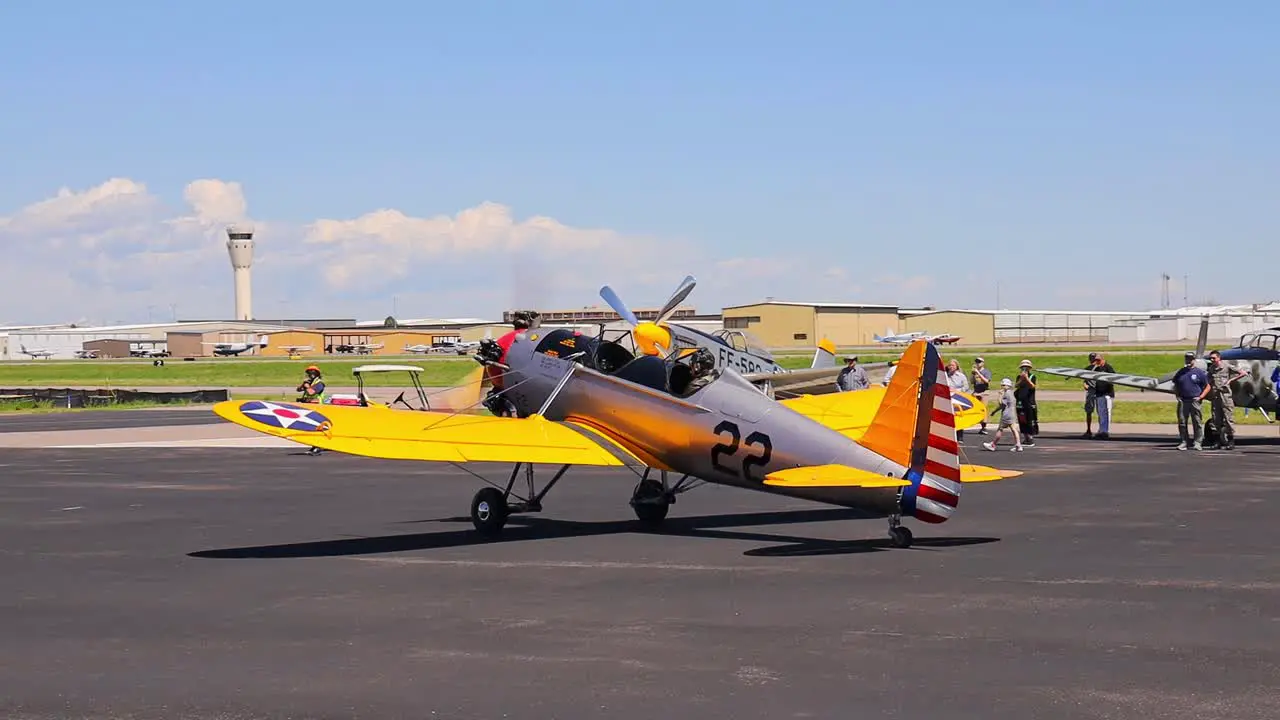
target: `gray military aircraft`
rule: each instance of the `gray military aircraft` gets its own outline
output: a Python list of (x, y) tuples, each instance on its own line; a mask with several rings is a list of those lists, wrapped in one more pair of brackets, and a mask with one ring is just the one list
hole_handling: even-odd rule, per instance
[[(824, 337), (816, 347), (810, 368), (791, 370), (779, 365), (770, 351), (750, 333), (737, 329), (723, 329), (710, 334), (670, 320), (671, 316), (697, 285), (695, 278), (687, 275), (661, 309), (657, 318), (651, 321), (640, 321), (612, 288), (605, 284), (599, 294), (629, 325), (637, 348), (646, 355), (673, 354), (686, 354), (702, 348), (712, 354), (718, 368), (732, 368), (771, 397), (793, 397), (803, 393), (820, 394), (836, 390), (834, 382), (841, 369), (836, 362), (836, 347)], [(889, 363), (871, 363), (862, 366), (868, 370), (887, 367)]]
[[(534, 328), (517, 335), (505, 354), (493, 341), (483, 342), (478, 361), (502, 371), (497, 384), (515, 409), (516, 417), (488, 417), (472, 414), (230, 400), (214, 406), (214, 412), (232, 423), (322, 449), (371, 457), (456, 463), (515, 462), (506, 484), (481, 489), (472, 499), (470, 520), (482, 534), (498, 534), (513, 513), (540, 512), (547, 493), (573, 465), (628, 467), (640, 477), (630, 502), (642, 524), (660, 524), (678, 494), (704, 482), (816, 501), (854, 509), (862, 518), (888, 518), (892, 543), (900, 548), (911, 545), (912, 533), (900, 524), (903, 516), (934, 524), (946, 521), (955, 511), (963, 483), (1000, 480), (1022, 474), (960, 463), (956, 438), (957, 418), (937, 349), (923, 340), (908, 347), (879, 406), (867, 417), (843, 411), (839, 399), (856, 409), (869, 394), (854, 392), (825, 396), (816, 407), (805, 398), (777, 401), (766, 396), (732, 367), (718, 367), (709, 352), (700, 348), (683, 356), (636, 354), (621, 344), (572, 330)], [(541, 490), (534, 488), (534, 463), (562, 466)], [(527, 496), (513, 494), (522, 465), (526, 469)], [(980, 408), (968, 422), (975, 425), (986, 409)], [(676, 483), (668, 483), (668, 473), (682, 475)]]

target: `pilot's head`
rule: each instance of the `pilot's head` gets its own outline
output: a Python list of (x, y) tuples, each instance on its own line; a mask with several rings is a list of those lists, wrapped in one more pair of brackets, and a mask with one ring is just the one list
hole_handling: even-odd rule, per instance
[(530, 314), (526, 312), (516, 312), (513, 318), (513, 328), (517, 330), (527, 330), (531, 328), (532, 324), (532, 318)]
[(714, 368), (715, 362), (714, 356), (710, 352), (704, 348), (700, 348), (693, 353), (690, 359), (690, 367), (696, 375), (703, 374), (709, 372)]

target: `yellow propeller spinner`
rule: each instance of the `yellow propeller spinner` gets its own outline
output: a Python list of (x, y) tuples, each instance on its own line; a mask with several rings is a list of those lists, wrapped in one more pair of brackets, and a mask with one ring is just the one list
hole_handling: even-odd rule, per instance
[(672, 348), (672, 335), (670, 330), (656, 323), (647, 321), (638, 324), (634, 329), (633, 334), (638, 348), (646, 355), (659, 355), (669, 353)]

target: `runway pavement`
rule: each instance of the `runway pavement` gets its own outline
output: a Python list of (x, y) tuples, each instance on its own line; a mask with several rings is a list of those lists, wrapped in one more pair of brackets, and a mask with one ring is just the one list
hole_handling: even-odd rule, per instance
[(978, 718), (1272, 718), (1280, 716), (1275, 673), (1280, 661), (1280, 566), (1273, 549), (1280, 445), (1246, 438), (1237, 453), (1179, 453), (1163, 439), (1092, 442), (1048, 437), (1023, 454), (969, 452), (968, 460), (1027, 470), (1024, 478), (966, 487), (957, 517), (938, 527), (907, 520), (919, 542), (909, 551), (888, 548), (882, 521), (845, 521), (840, 510), (712, 486), (681, 497), (664, 532), (641, 532), (625, 502), (634, 478), (624, 471), (573, 471), (549, 494), (543, 515), (514, 518), (504, 542), (480, 542), (464, 517), (478, 481), (451, 467), (301, 453), (301, 448), (0, 450), (0, 658), (0, 716), (8, 718), (119, 717), (155, 718), (380, 717), (501, 718), (809, 717)]
[(197, 408), (121, 410), (80, 410), (61, 412), (27, 413), (22, 412), (0, 413), (0, 434), (52, 431), (64, 431), (171, 426), (205, 425), (225, 422), (216, 416), (207, 406)]

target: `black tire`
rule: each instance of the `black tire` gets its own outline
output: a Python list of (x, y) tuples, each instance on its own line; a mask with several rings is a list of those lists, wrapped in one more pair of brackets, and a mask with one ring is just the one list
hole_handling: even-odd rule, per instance
[[(632, 506), (638, 520), (644, 525), (659, 525), (665, 520), (670, 508), (670, 500), (664, 496), (664, 489), (661, 482), (650, 479), (644, 479), (638, 485), (633, 495)], [(661, 502), (653, 502), (653, 500), (661, 498)]]
[(476, 493), (471, 504), (471, 519), (477, 531), (488, 536), (494, 536), (501, 532), (509, 516), (509, 509), (503, 492), (493, 488), (484, 488)]
[(902, 526), (898, 526), (890, 529), (890, 538), (894, 547), (903, 548), (907, 548), (911, 547), (913, 539), (911, 531), (907, 528)]

